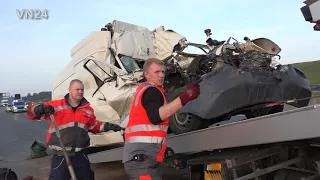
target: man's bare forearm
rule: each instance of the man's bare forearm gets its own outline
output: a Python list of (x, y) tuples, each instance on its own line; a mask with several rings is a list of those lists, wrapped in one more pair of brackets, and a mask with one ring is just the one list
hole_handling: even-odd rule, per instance
[(180, 109), (182, 106), (180, 98), (179, 97), (177, 98), (171, 102), (167, 104), (166, 104), (159, 108), (159, 113), (160, 117), (163, 121), (167, 119)]

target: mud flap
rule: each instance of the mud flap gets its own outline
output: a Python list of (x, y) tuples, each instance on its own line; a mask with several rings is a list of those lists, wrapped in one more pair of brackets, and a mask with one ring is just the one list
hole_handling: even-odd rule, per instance
[(47, 146), (44, 144), (40, 142), (35, 139), (31, 145), (30, 147), (31, 151), (30, 155), (27, 158), (27, 160), (39, 158), (44, 157), (48, 155), (46, 151), (47, 150)]

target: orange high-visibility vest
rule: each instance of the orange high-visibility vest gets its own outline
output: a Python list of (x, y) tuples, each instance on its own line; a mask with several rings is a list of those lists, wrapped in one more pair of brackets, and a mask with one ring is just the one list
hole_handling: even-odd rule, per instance
[[(161, 149), (154, 150), (156, 149), (149, 150), (158, 152), (155, 158), (158, 162), (162, 162), (164, 158), (164, 154), (167, 146), (166, 144), (167, 132), (169, 124), (169, 120), (168, 119), (157, 125), (152, 124), (148, 117), (146, 112), (142, 105), (141, 98), (142, 100), (142, 95), (147, 88), (151, 87), (155, 87), (160, 90), (162, 94), (164, 99), (164, 103), (166, 103), (166, 99), (164, 94), (164, 90), (153, 83), (148, 81), (143, 83), (138, 86), (133, 100), (129, 116), (129, 120), (125, 132), (125, 144), (126, 148), (130, 150), (130, 144), (137, 143), (147, 143), (152, 144), (156, 143), (161, 144)], [(139, 148), (143, 149), (143, 146), (139, 146)], [(131, 146), (135, 148), (137, 146)]]

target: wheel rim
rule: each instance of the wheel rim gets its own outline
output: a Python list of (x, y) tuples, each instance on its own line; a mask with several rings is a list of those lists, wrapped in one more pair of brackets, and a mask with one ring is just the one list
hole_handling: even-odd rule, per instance
[(182, 114), (175, 113), (174, 116), (176, 122), (176, 126), (177, 125), (179, 129), (184, 130), (189, 129), (189, 126), (190, 128), (192, 121), (191, 123), (192, 119), (192, 115), (188, 113), (180, 113)]

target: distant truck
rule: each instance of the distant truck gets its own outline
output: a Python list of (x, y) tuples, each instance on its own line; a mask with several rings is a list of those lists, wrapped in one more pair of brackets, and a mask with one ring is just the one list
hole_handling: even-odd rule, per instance
[(1, 106), (4, 107), (8, 105), (8, 99), (2, 99), (1, 102)]
[(1, 99), (0, 105), (3, 107), (7, 106), (9, 104), (9, 100), (10, 94), (8, 93), (0, 93), (1, 95), (0, 101)]

